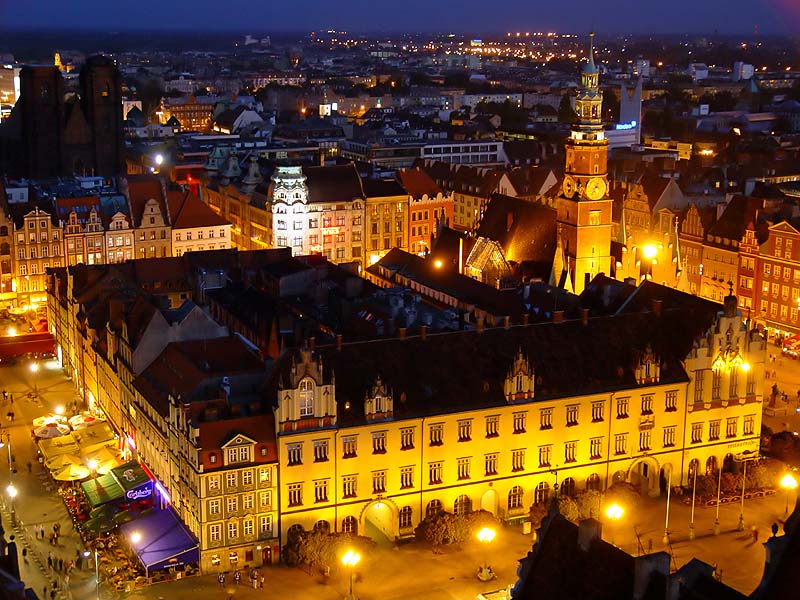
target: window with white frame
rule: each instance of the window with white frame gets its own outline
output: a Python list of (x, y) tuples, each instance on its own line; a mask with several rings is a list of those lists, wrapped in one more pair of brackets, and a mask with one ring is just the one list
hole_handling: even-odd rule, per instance
[(328, 440), (317, 440), (313, 442), (314, 454), (314, 462), (323, 462), (328, 461)]
[(442, 445), (443, 441), (443, 423), (437, 423), (435, 424), (431, 424), (429, 428), (429, 433), (430, 445), (433, 446)]
[(600, 422), (604, 420), (604, 402), (592, 402), (592, 422)]
[(382, 454), (386, 452), (386, 434), (385, 430), (380, 432), (372, 432), (373, 454)]
[(485, 455), (485, 476), (492, 476), (497, 474), (498, 457), (498, 453), (490, 453)]
[(518, 449), (516, 450), (512, 450), (512, 471), (515, 472), (523, 471), (525, 467), (525, 449)]
[(664, 447), (671, 447), (675, 446), (675, 440), (676, 426), (668, 426), (664, 427), (663, 444)]
[(627, 454), (627, 436), (626, 432), (621, 434), (615, 434), (615, 455), (623, 455)]
[(726, 438), (736, 437), (738, 432), (738, 417), (729, 417), (726, 421)]
[(753, 435), (754, 433), (755, 415), (746, 415), (743, 420), (743, 435)]
[(351, 498), (356, 496), (356, 483), (357, 479), (356, 475), (344, 475), (342, 478), (342, 494), (343, 498)]
[(219, 542), (221, 539), (221, 524), (213, 524), (209, 526), (209, 538), (212, 543)]
[(373, 493), (386, 493), (386, 470), (380, 470), (372, 472), (373, 489)]
[(470, 441), (471, 437), (472, 419), (464, 419), (458, 421), (458, 441), (461, 442)]
[(598, 459), (602, 457), (602, 437), (590, 439), (590, 459)]
[(233, 488), (237, 486), (237, 475), (234, 471), (234, 473), (227, 473), (226, 476), (226, 484), (228, 488)]
[(498, 431), (499, 419), (499, 415), (492, 415), (486, 417), (486, 438), (496, 437), (499, 435)]
[(401, 450), (406, 450), (414, 448), (414, 427), (408, 427), (406, 428), (401, 428), (400, 432), (401, 436)]
[(328, 480), (327, 479), (323, 480), (318, 480), (314, 482), (315, 502), (317, 503), (324, 502), (328, 502)]
[(288, 497), (288, 504), (290, 507), (302, 505), (302, 483), (292, 483), (287, 485)]
[(551, 463), (552, 445), (546, 445), (542, 446), (539, 446), (539, 467), (550, 467)]
[(357, 444), (355, 436), (344, 436), (342, 440), (343, 458), (352, 458), (357, 456)]
[(309, 379), (305, 379), (299, 383), (299, 414), (300, 418), (313, 416), (313, 409), (314, 383)]
[(405, 467), (401, 467), (400, 472), (400, 484), (401, 489), (408, 489), (414, 487), (414, 470), (413, 466), (407, 466)]
[(526, 429), (526, 420), (527, 412), (516, 412), (512, 414), (513, 420), (513, 433), (518, 434), (525, 433)]
[(302, 464), (302, 443), (292, 443), (287, 445), (287, 462), (288, 466), (290, 466)]
[(470, 478), (470, 458), (466, 457), (457, 459), (457, 470), (458, 480), (464, 480)]
[(566, 426), (574, 426), (578, 425), (579, 405), (571, 405), (566, 407)]
[(565, 442), (565, 462), (568, 463), (576, 462), (576, 453), (577, 441)]

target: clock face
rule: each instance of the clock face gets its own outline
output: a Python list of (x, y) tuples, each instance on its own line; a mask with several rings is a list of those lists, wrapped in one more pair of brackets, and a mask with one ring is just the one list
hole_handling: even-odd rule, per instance
[(586, 194), (589, 199), (598, 200), (604, 197), (607, 190), (607, 186), (605, 182), (602, 178), (591, 178), (586, 186)]
[(563, 183), (563, 193), (566, 198), (572, 198), (576, 190), (576, 186), (575, 181), (570, 175), (565, 175)]

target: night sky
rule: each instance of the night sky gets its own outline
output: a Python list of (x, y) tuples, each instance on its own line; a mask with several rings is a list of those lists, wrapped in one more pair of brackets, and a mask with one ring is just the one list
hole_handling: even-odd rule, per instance
[(752, 33), (756, 24), (760, 33), (797, 33), (800, 29), (800, 0), (508, 0), (501, 2), (481, 0), (265, 0), (89, 0), (0, 0), (0, 28), (99, 29), (107, 31), (161, 29), (232, 30), (253, 32), (288, 31), (294, 32), (333, 28), (357, 32), (445, 31), (483, 33), (502, 32), (513, 30), (576, 32), (594, 29), (605, 34), (626, 33)]

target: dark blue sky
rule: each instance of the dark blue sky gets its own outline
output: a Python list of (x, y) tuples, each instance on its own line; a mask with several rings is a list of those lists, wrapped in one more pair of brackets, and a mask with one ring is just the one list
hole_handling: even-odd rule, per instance
[(751, 33), (757, 23), (761, 34), (800, 32), (800, 0), (506, 0), (501, 2), (482, 0), (238, 0), (71, 0), (0, 0), (0, 26), (10, 28), (69, 28), (113, 30), (158, 28), (166, 29), (233, 30), (260, 32), (269, 31), (300, 31), (333, 27), (350, 31), (446, 31), (482, 33), (524, 30), (588, 31), (593, 28), (602, 33), (722, 33)]

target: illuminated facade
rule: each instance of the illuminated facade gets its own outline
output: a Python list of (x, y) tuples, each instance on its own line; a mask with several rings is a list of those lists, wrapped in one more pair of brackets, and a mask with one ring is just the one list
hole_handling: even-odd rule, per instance
[(368, 264), (374, 264), (394, 247), (407, 251), (409, 246), (409, 230), (408, 223), (409, 213), (408, 204), (409, 200), (405, 190), (394, 181), (380, 181), (376, 182), (364, 181), (365, 203), (364, 219), (365, 227), (365, 245), (368, 258)]
[[(525, 520), (532, 504), (546, 503), (555, 481), (568, 496), (584, 489), (602, 490), (616, 481), (629, 481), (647, 495), (658, 496), (669, 485), (687, 485), (692, 468), (710, 472), (743, 451), (759, 451), (765, 341), (747, 326), (731, 295), (718, 315), (711, 304), (702, 305), (708, 319), (701, 323), (687, 310), (668, 309), (657, 299), (649, 311), (605, 319), (502, 328), (339, 345), (334, 348), (290, 352), (278, 363), (273, 383), (277, 404), (275, 413), (281, 489), (280, 506), (282, 540), (292, 530), (321, 528), (391, 539), (410, 537), (421, 520), (442, 510), (461, 514), (480, 508), (508, 521)], [(601, 344), (611, 356), (575, 357), (566, 369), (558, 367), (562, 350), (590, 345), (607, 335), (619, 337), (615, 348)], [(680, 343), (689, 353), (676, 361), (659, 352), (664, 339), (673, 338), (680, 324), (693, 331)], [(559, 326), (558, 341), (544, 349), (540, 336)], [(502, 369), (478, 358), (488, 354), (505, 363)], [(584, 386), (583, 359), (593, 364)], [(658, 287), (643, 283), (635, 295)], [(571, 391), (556, 391), (564, 383)], [(628, 344), (621, 356), (616, 348)]]
[(599, 89), (599, 71), (595, 64), (591, 48), (589, 58), (581, 73), (581, 88), (578, 94), (575, 107), (578, 119), (566, 144), (566, 164), (562, 193), (557, 199), (558, 223), (561, 246), (567, 263), (565, 267), (570, 275), (574, 292), (579, 295), (591, 279), (599, 273), (612, 274), (611, 241), (612, 201), (608, 194), (607, 165), (608, 145), (601, 121), (602, 93)]
[(50, 267), (61, 267), (63, 259), (62, 230), (55, 218), (54, 211), (47, 212), (36, 206), (28, 206), (29, 210), (15, 219), (13, 271), (16, 275), (16, 283), (17, 301), (20, 307), (46, 303), (46, 269)]

